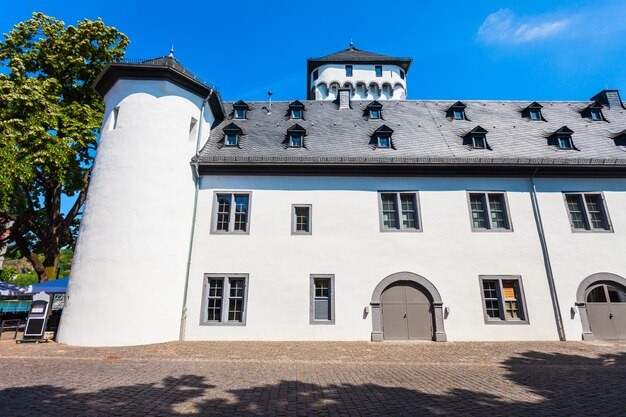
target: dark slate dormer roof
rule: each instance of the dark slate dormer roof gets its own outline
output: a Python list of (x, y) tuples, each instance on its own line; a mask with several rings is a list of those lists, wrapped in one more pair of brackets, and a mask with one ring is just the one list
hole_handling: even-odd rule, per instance
[(522, 117), (531, 119), (530, 118), (530, 114), (531, 110), (535, 111), (539, 111), (540, 117), (539, 121), (540, 120), (545, 122), (545, 119), (542, 114), (541, 110), (543, 106), (535, 101), (536, 102), (533, 102), (521, 111), (521, 113)]
[[(382, 113), (382, 111), (383, 105), (379, 102), (375, 100), (371, 102), (364, 108), (362, 116), (365, 120), (383, 120)], [(377, 110), (381, 113), (380, 114), (378, 119), (371, 119), (369, 118), (370, 114), (370, 110)]]
[(597, 102), (593, 102), (584, 108), (580, 111), (581, 117), (591, 119), (591, 112), (592, 110), (599, 111), (601, 112), (601, 119), (602, 121), (606, 121), (602, 112), (603, 107), (605, 107), (603, 105)]
[(616, 146), (626, 147), (626, 130), (623, 130), (623, 131), (610, 135), (614, 142)]
[[(485, 149), (492, 150), (490, 146), (486, 136), (488, 132), (487, 130), (478, 125), (471, 130), (465, 134), (461, 136), (463, 139), (463, 145), (467, 146), (471, 146), (472, 150), (477, 148), (473, 148), (473, 139), (472, 141), (473, 136), (482, 136), (485, 140)], [(483, 149), (482, 147), (478, 149)]]
[(303, 127), (296, 123), (297, 124), (292, 125), (287, 131), (288, 134), (292, 134), (297, 133), (304, 134), (306, 133), (306, 129), (303, 128)]
[[(407, 175), (418, 173), (461, 175), (531, 175), (539, 168), (538, 174), (555, 173), (572, 176), (599, 172), (626, 177), (626, 153), (623, 147), (616, 145), (613, 136), (626, 131), (626, 110), (617, 108), (604, 109), (605, 116), (611, 120), (611, 124), (591, 123), (580, 116), (580, 109), (589, 105), (588, 101), (551, 102), (542, 100), (542, 111), (548, 121), (540, 123), (528, 123), (519, 117), (520, 108), (527, 106), (527, 101), (465, 101), (467, 113), (472, 115), (472, 125), (451, 123), (445, 118), (445, 112), (455, 101), (401, 101), (384, 103), (385, 123), (393, 132), (394, 152), (373, 152), (369, 142), (375, 125), (361, 116), (370, 102), (352, 101), (352, 108), (338, 110), (335, 104), (324, 101), (302, 101), (307, 111), (306, 121), (297, 121), (306, 131), (306, 152), (294, 152), (281, 146), (281, 140), (294, 121), (283, 118), (291, 102), (273, 101), (271, 115), (262, 109), (269, 106), (266, 101), (249, 103), (256, 111), (250, 112), (245, 131), (245, 144), (240, 148), (217, 147), (223, 128), (232, 121), (223, 121), (213, 129), (198, 158), (201, 173), (230, 173), (296, 172), (304, 174)], [(459, 138), (478, 125), (488, 131), (488, 143), (493, 149), (488, 152), (478, 152), (468, 149)], [(547, 143), (547, 137), (564, 127), (574, 131), (574, 140), (579, 152), (564, 152)], [(232, 103), (225, 103), (226, 111), (232, 111)]]
[(226, 133), (233, 133), (242, 134), (242, 129), (234, 123), (231, 123), (221, 129)]
[(457, 101), (445, 110), (447, 119), (448, 118), (454, 118), (454, 111), (458, 111), (459, 110), (463, 111), (464, 118), (465, 120), (469, 120), (466, 114), (465, 115), (466, 104), (460, 101)]
[(372, 133), (369, 144), (375, 148), (377, 148), (378, 141), (378, 137), (383, 136), (389, 136), (389, 140), (390, 144), (389, 148), (378, 148), (381, 149), (395, 149), (392, 136), (394, 132), (394, 130), (387, 126), (388, 125), (383, 124)]
[(304, 109), (304, 104), (298, 100), (295, 100), (289, 104), (289, 108), (292, 109)]
[(240, 100), (236, 102), (231, 106), (235, 109), (241, 109), (250, 110), (250, 109), (249, 105), (245, 102), (241, 100)]
[(572, 149), (579, 150), (574, 143), (572, 135), (575, 132), (566, 126), (562, 126), (562, 127), (555, 131), (551, 134), (547, 136), (548, 141), (548, 145), (553, 146), (559, 146), (558, 139), (564, 137), (568, 137), (571, 139)]

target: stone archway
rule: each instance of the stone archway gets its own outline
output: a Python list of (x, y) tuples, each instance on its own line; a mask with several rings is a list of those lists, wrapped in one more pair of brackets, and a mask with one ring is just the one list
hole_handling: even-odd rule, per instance
[(576, 302), (575, 304), (578, 308), (579, 313), (583, 330), (582, 337), (583, 340), (596, 340), (591, 329), (585, 296), (587, 289), (595, 283), (600, 282), (613, 282), (618, 284), (625, 288), (626, 288), (626, 279), (613, 273), (602, 272), (590, 275), (581, 282), (577, 290), (576, 297)]
[(383, 337), (381, 303), (381, 297), (384, 290), (392, 284), (399, 281), (409, 281), (417, 284), (426, 290), (429, 294), (432, 300), (434, 319), (434, 332), (433, 341), (445, 342), (447, 338), (444, 328), (443, 311), (443, 303), (440, 295), (435, 286), (427, 279), (417, 274), (409, 272), (399, 272), (388, 276), (379, 283), (374, 290), (370, 304), (372, 317), (372, 326), (371, 341), (382, 341)]

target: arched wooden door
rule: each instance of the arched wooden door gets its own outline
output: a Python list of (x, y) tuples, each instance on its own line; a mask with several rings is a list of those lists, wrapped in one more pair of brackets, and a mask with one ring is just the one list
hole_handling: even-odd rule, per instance
[(586, 304), (590, 327), (594, 337), (598, 339), (626, 339), (626, 290), (617, 284), (605, 282), (593, 285), (587, 289), (586, 296)]
[(381, 297), (383, 338), (386, 340), (432, 340), (433, 336), (433, 313), (432, 304), (424, 289), (415, 283), (408, 281), (397, 281), (386, 288), (383, 292)]

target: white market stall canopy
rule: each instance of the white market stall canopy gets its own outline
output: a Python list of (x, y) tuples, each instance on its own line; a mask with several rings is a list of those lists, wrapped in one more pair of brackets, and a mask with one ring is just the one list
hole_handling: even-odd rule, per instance
[(25, 295), (27, 289), (23, 287), (5, 282), (0, 282), (0, 296), (14, 296)]

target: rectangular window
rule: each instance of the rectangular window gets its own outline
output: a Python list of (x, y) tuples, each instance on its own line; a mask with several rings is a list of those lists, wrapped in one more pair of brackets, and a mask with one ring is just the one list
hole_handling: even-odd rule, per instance
[(474, 135), (476, 136), (472, 136), (473, 146), (474, 148), (481, 149), (485, 149), (486, 147), (486, 140), (484, 136), (478, 135)]
[(511, 226), (508, 213), (508, 207), (505, 193), (473, 192), (468, 193), (471, 221), (473, 230), (511, 230)]
[(352, 77), (353, 75), (353, 66), (351, 65), (346, 65), (345, 68), (346, 73), (346, 77)]
[(378, 142), (377, 146), (381, 148), (389, 148), (390, 146), (390, 140), (389, 136), (379, 136), (378, 139), (377, 143)]
[(334, 294), (334, 275), (320, 275), (316, 274), (310, 276), (310, 324), (335, 324), (335, 312), (334, 303), (335, 299)]
[(294, 134), (289, 136), (289, 146), (292, 147), (302, 147), (303, 137), (302, 135), (298, 135)]
[(573, 147), (571, 137), (567, 136), (560, 136), (562, 137), (558, 137), (558, 142), (559, 148), (564, 149), (572, 149)]
[(242, 108), (238, 108), (240, 109), (235, 109), (235, 113), (234, 111), (235, 117), (237, 119), (245, 119), (246, 117), (246, 110)]
[(227, 146), (237, 146), (238, 142), (238, 136), (237, 134), (229, 133), (230, 134), (226, 134), (224, 141), (224, 145)]
[(464, 118), (464, 111), (462, 110), (454, 110), (453, 114), (454, 118), (454, 119), (459, 120), (463, 120)]
[(370, 114), (369, 118), (372, 119), (380, 119), (380, 110), (376, 109), (370, 109)]
[(291, 118), (294, 119), (302, 119), (302, 110), (300, 109), (292, 109), (291, 112)]
[(601, 193), (564, 193), (565, 201), (569, 216), (571, 226), (573, 231), (610, 231), (611, 227), (603, 196)]
[(421, 227), (419, 215), (419, 201), (417, 192), (380, 192), (379, 197), (380, 219), (381, 231), (420, 231)]
[(539, 120), (541, 119), (540, 112), (536, 110), (531, 110), (530, 113), (530, 118), (533, 120)]
[(111, 113), (110, 117), (111, 119), (109, 123), (109, 130), (112, 130), (117, 128), (117, 125), (119, 113), (119, 107), (115, 107)]
[(480, 276), (481, 292), (483, 303), (483, 308), (485, 323), (519, 323), (528, 324), (525, 302), (520, 276)]
[(212, 233), (232, 233), (245, 234), (249, 233), (249, 211), (250, 193), (216, 193), (214, 203), (214, 218), (213, 222)]
[(377, 66), (379, 65), (375, 66), (375, 73), (376, 77), (382, 77), (383, 73), (382, 66)]
[(312, 205), (292, 205), (292, 234), (301, 234), (310, 235), (312, 232), (312, 223), (311, 219)]
[(598, 110), (591, 110), (591, 116), (592, 120), (597, 121), (601, 121), (602, 119), (601, 112)]
[(229, 274), (225, 275), (211, 274), (205, 274), (204, 295), (204, 306), (201, 320), (202, 324), (239, 325), (245, 325), (246, 320), (247, 288), (248, 274)]

